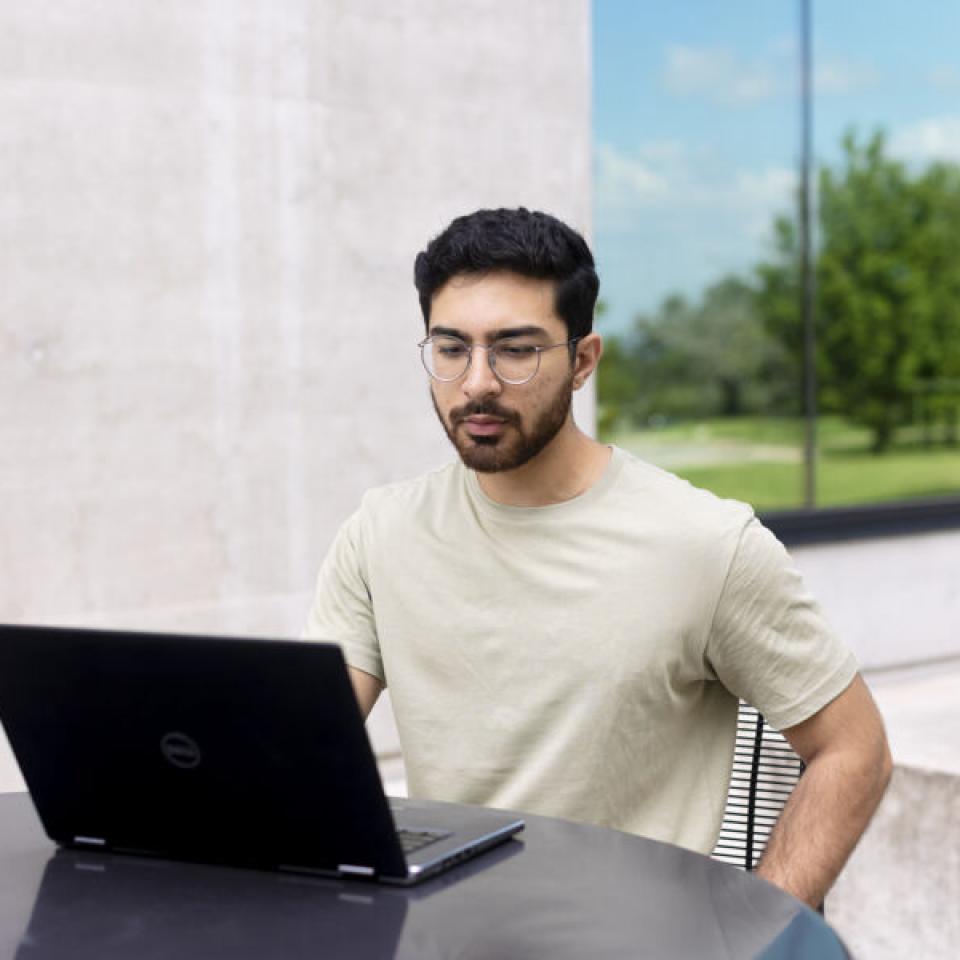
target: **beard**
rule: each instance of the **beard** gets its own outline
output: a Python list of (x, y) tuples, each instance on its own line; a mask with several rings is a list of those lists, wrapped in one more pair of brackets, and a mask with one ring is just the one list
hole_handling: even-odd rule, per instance
[[(572, 374), (560, 387), (553, 401), (527, 429), (516, 412), (500, 406), (495, 400), (473, 402), (451, 410), (448, 419), (443, 416), (431, 391), (433, 406), (448, 438), (454, 446), (465, 466), (479, 473), (495, 473), (517, 469), (532, 460), (546, 448), (559, 432), (568, 418), (572, 399)], [(504, 430), (496, 436), (470, 436), (460, 427), (468, 417), (481, 415), (496, 417), (504, 421)]]

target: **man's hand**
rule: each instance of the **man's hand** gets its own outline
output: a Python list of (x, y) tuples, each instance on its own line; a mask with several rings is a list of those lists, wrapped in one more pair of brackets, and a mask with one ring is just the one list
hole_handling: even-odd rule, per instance
[(782, 732), (807, 767), (777, 823), (757, 870), (758, 874), (816, 908), (821, 904), (868, 824), (884, 792), (893, 769), (882, 720), (866, 685), (859, 674), (845, 691), (809, 719)]
[(348, 667), (348, 671), (363, 718), (367, 718), (383, 689), (383, 685), (380, 680), (372, 675), (353, 667)]

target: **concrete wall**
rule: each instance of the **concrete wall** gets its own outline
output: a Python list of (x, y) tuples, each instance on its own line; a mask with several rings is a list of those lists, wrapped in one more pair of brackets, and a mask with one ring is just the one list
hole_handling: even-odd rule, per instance
[[(300, 630), (319, 562), (336, 528), (366, 488), (440, 464), (451, 455), (430, 407), (415, 345), (423, 329), (411, 280), (413, 255), (454, 215), (482, 206), (520, 204), (548, 210), (590, 231), (590, 45), (588, 0), (326, 0), (177, 0), (148, 4), (117, 0), (0, 1), (0, 619), (287, 635)], [(577, 416), (592, 425), (592, 400), (585, 396)]]
[(938, 533), (865, 540), (794, 548), (791, 552), (813, 594), (817, 597), (833, 625), (856, 654), (862, 667), (869, 671), (939, 659), (960, 656), (960, 530), (949, 530)]

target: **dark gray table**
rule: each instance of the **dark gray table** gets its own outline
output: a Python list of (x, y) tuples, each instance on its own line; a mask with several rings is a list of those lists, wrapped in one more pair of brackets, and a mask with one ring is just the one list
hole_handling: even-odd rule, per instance
[(521, 838), (418, 888), (396, 889), (358, 881), (319, 880), (245, 870), (57, 850), (44, 835), (26, 794), (0, 795), (0, 956), (28, 958), (138, 958), (358, 958), (535, 958), (591, 960), (653, 957), (669, 960), (755, 957), (830, 960), (847, 956), (839, 940), (818, 914), (758, 878), (675, 847), (605, 829), (530, 815)]

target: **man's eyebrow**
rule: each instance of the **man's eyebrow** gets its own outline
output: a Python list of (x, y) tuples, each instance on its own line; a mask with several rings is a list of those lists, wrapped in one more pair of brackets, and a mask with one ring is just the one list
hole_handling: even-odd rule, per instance
[(515, 327), (502, 329), (495, 332), (492, 337), (493, 341), (516, 337), (533, 337), (538, 336), (547, 337), (547, 332), (544, 328), (534, 325), (526, 325)]
[[(491, 335), (490, 339), (493, 343), (507, 338), (541, 336), (546, 337), (547, 331), (538, 325), (523, 325), (514, 327), (503, 328), (496, 331)], [(454, 328), (437, 325), (431, 328), (430, 332), (431, 336), (449, 336), (457, 338), (467, 343), (472, 343), (472, 337)]]

